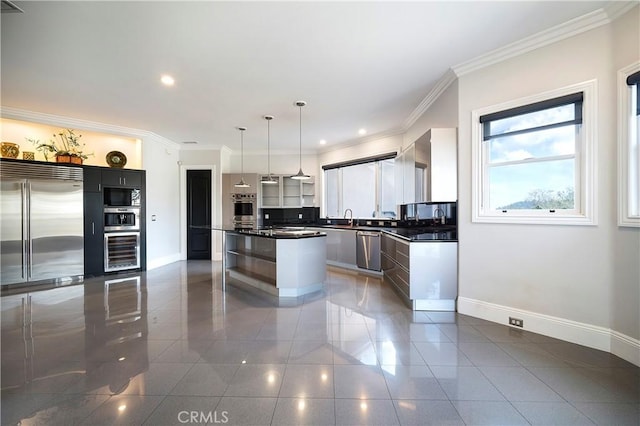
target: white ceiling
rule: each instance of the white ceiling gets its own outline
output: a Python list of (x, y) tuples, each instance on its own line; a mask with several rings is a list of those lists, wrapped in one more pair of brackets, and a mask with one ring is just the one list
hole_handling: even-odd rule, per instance
[[(147, 130), (179, 143), (196, 140), (200, 146), (223, 146), (239, 150), (239, 136), (235, 126), (246, 126), (245, 151), (266, 150), (266, 122), (261, 116), (271, 113), (272, 150), (297, 153), (299, 141), (298, 108), (293, 105), (297, 99), (309, 102), (303, 109), (303, 151), (323, 150), (318, 141), (325, 138), (328, 147), (358, 140), (358, 129), (366, 128), (369, 135), (398, 130), (449, 68), (602, 7), (606, 1), (517, 1), (348, 2), (148, 2), (14, 1), (25, 13), (6, 13), (1, 15), (1, 102), (3, 106)], [(166, 72), (176, 79), (175, 87), (163, 87), (158, 80)]]

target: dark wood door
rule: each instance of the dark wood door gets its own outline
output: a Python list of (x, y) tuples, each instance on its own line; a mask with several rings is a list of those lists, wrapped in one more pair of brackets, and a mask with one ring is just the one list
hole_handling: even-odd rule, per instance
[(206, 225), (211, 225), (211, 170), (187, 170), (187, 259), (211, 259), (212, 255), (211, 250), (211, 231), (207, 229), (195, 229), (191, 226)]

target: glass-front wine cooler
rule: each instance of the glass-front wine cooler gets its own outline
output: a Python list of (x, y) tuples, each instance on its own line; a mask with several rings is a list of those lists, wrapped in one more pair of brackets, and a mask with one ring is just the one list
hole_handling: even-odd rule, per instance
[(104, 266), (105, 272), (119, 271), (131, 269), (136, 269), (140, 267), (140, 232), (125, 232), (117, 233), (113, 233), (105, 233), (104, 238), (104, 254), (105, 252)]

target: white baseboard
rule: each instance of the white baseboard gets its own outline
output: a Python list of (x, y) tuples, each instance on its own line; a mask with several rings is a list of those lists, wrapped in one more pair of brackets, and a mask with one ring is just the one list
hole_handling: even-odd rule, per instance
[(151, 270), (165, 265), (179, 261), (181, 258), (180, 253), (174, 253), (174, 254), (155, 259), (147, 261), (147, 270)]
[(611, 331), (611, 353), (635, 365), (640, 366), (640, 340), (636, 339), (615, 331)]
[(625, 335), (603, 327), (578, 322), (566, 319), (477, 300), (458, 296), (458, 312), (467, 315), (506, 325), (508, 325), (509, 317), (515, 317), (523, 320), (525, 330), (589, 347), (609, 352), (636, 365), (640, 366), (640, 341)]

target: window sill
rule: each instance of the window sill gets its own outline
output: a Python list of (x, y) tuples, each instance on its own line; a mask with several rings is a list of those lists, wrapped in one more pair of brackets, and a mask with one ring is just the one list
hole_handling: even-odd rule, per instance
[(500, 215), (491, 215), (487, 214), (475, 215), (472, 219), (472, 223), (485, 223), (508, 224), (518, 224), (553, 225), (564, 225), (587, 226), (596, 226), (597, 222), (596, 218), (582, 215), (570, 215), (566, 214), (556, 215), (533, 215), (524, 213), (516, 214), (513, 213), (509, 214), (505, 213)]

